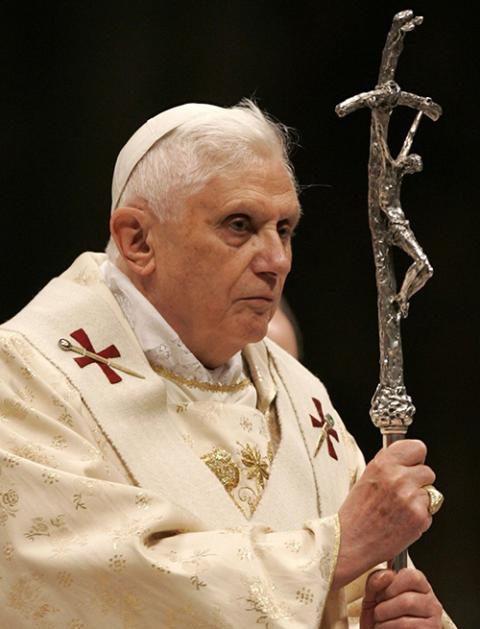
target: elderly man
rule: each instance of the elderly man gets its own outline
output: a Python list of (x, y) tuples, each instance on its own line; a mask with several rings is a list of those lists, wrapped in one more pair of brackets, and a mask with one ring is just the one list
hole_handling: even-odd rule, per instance
[(432, 508), (427, 487), (435, 475), (425, 464), (425, 445), (408, 440), (379, 453), (366, 468), (358, 448), (335, 411), (322, 384), (286, 352), (264, 337), (290, 268), (292, 236), (300, 216), (295, 180), (288, 161), (286, 130), (268, 119), (253, 103), (246, 102), (229, 109), (191, 103), (161, 113), (140, 128), (120, 152), (114, 172), (110, 243), (105, 254), (83, 253), (65, 273), (51, 281), (21, 313), (3, 325), (0, 334), (0, 505), (2, 561), (0, 618), (2, 627), (89, 628), (273, 628), (361, 627), (429, 629), (452, 626), (425, 577), (413, 568), (398, 572), (372, 570), (413, 542), (430, 526)]

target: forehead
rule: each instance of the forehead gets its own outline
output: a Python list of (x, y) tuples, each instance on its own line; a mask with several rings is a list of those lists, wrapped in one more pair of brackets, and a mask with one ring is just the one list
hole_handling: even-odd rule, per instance
[(279, 161), (262, 161), (254, 164), (213, 176), (201, 189), (189, 198), (195, 205), (199, 203), (212, 209), (234, 209), (238, 205), (238, 209), (255, 207), (261, 209), (275, 208), (280, 211), (298, 215), (300, 211), (298, 198), (293, 179), (283, 162)]

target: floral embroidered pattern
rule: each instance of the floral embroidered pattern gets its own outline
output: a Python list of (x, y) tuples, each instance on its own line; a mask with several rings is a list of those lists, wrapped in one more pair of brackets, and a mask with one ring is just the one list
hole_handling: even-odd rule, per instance
[(190, 581), (194, 587), (197, 591), (207, 586), (207, 584), (200, 579), (198, 575), (194, 575), (190, 577)]
[(47, 466), (54, 467), (55, 463), (54, 459), (50, 456), (45, 453), (42, 447), (33, 443), (27, 443), (21, 446), (16, 446), (12, 449), (13, 453), (19, 457)]
[(23, 420), (27, 415), (28, 410), (23, 404), (18, 401), (13, 401), (7, 398), (0, 401), (0, 418), (6, 420), (16, 419)]
[(17, 505), (19, 501), (19, 497), (17, 492), (12, 488), (0, 494), (0, 525), (5, 524), (9, 516), (15, 517), (18, 510)]
[(42, 473), (42, 478), (44, 483), (48, 485), (52, 485), (59, 482), (59, 476), (57, 473), (46, 470), (45, 469)]
[(119, 573), (124, 571), (126, 565), (126, 561), (123, 556), (122, 554), (116, 554), (108, 560), (110, 569), (111, 569), (115, 572)]
[(262, 457), (259, 450), (256, 446), (252, 447), (249, 443), (242, 447), (239, 443), (241, 450), (241, 457), (242, 463), (247, 469), (247, 478), (255, 480), (258, 488), (264, 489), (265, 483), (269, 476), (269, 472), (270, 460), (266, 457)]
[(141, 492), (136, 495), (135, 499), (135, 503), (138, 508), (147, 509), (150, 507), (151, 499), (146, 493), (142, 492)]
[(233, 462), (231, 454), (220, 448), (214, 448), (213, 450), (205, 454), (201, 458), (218, 478), (228, 492), (232, 492), (238, 485), (240, 477), (239, 467)]
[(77, 493), (73, 495), (73, 501), (76, 510), (82, 509), (86, 510), (87, 508), (86, 504), (83, 502), (82, 495), (81, 493)]
[(72, 574), (66, 571), (61, 571), (57, 574), (56, 581), (59, 586), (60, 586), (64, 588), (68, 588), (72, 585), (74, 580)]
[(57, 420), (70, 427), (73, 428), (73, 421), (71, 416), (67, 409), (66, 405), (61, 402), (55, 397), (51, 397), (52, 404), (61, 410), (61, 414), (57, 418)]
[(306, 605), (310, 604), (313, 602), (314, 596), (312, 590), (306, 587), (304, 587), (296, 591), (296, 600)]
[(48, 602), (43, 591), (41, 584), (41, 576), (36, 574), (31, 576), (22, 576), (13, 583), (6, 596), (7, 606), (16, 610), (24, 619), (29, 621), (29, 626), (36, 627), (50, 627), (51, 615), (61, 611)]
[(43, 536), (50, 536), (53, 529), (62, 529), (65, 525), (64, 515), (60, 514), (54, 518), (49, 519), (48, 521), (41, 517), (36, 517), (32, 519), (32, 524), (29, 530), (25, 533), (25, 537), (32, 542), (36, 537)]
[(273, 594), (274, 586), (269, 586), (259, 579), (256, 579), (249, 584), (249, 594), (245, 601), (249, 604), (245, 611), (253, 611), (260, 614), (256, 621), (256, 624), (262, 624), (267, 628), (271, 627), (269, 621), (291, 618), (291, 612), (288, 607), (284, 604), (275, 600)]
[(4, 544), (3, 549), (3, 553), (5, 557), (6, 560), (9, 561), (11, 560), (14, 554), (14, 547), (12, 543), (8, 542)]

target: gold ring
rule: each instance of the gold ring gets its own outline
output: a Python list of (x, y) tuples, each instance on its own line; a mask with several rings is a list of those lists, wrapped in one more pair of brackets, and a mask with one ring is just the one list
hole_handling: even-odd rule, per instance
[(438, 512), (442, 505), (444, 501), (444, 497), (442, 493), (436, 489), (433, 485), (427, 485), (422, 488), (426, 490), (429, 497), (429, 505), (428, 509), (430, 514), (433, 515)]

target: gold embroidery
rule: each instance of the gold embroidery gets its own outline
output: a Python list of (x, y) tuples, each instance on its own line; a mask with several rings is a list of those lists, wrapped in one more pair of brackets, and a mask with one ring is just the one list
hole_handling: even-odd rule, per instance
[(240, 421), (240, 425), (245, 431), (250, 433), (252, 431), (253, 427), (252, 421), (247, 417), (242, 417)]
[(20, 369), (20, 373), (21, 373), (23, 378), (28, 380), (32, 379), (34, 375), (32, 371), (29, 367), (28, 367), (25, 366)]
[(50, 534), (48, 525), (42, 517), (37, 517), (32, 519), (32, 525), (27, 533), (25, 533), (25, 537), (31, 541), (33, 541), (36, 536), (49, 536)]
[(7, 606), (17, 610), (24, 619), (33, 622), (30, 626), (41, 627), (51, 627), (50, 623), (44, 624), (50, 620), (49, 615), (61, 611), (49, 603), (45, 598), (45, 594), (42, 590), (41, 583), (41, 576), (36, 574), (31, 576), (22, 576), (12, 585), (7, 595)]
[(73, 501), (76, 510), (81, 509), (87, 510), (87, 507), (85, 504), (82, 499), (82, 495), (81, 493), (77, 493), (73, 495)]
[(63, 449), (67, 447), (67, 442), (65, 438), (61, 435), (57, 435), (52, 438), (51, 445), (54, 448), (59, 449)]
[(255, 479), (258, 488), (264, 489), (265, 482), (269, 477), (269, 462), (268, 458), (262, 457), (258, 448), (249, 444), (243, 446), (239, 444), (241, 448), (241, 459), (243, 464), (248, 469), (247, 474), (247, 479)]
[(12, 448), (12, 452), (19, 457), (44, 465), (51, 467), (54, 467), (56, 463), (53, 458), (44, 453), (43, 447), (33, 443), (28, 443), (21, 446), (16, 446)]
[(300, 551), (301, 545), (298, 541), (294, 540), (288, 540), (290, 541), (286, 541), (284, 545), (286, 549), (292, 552), (297, 553)]
[(32, 357), (32, 351), (30, 346), (21, 338), (16, 337), (11, 340), (12, 344), (18, 353), (23, 359), (24, 361), (28, 362)]
[(73, 583), (73, 577), (70, 572), (62, 571), (57, 574), (57, 576), (56, 580), (58, 585), (65, 588), (70, 588)]
[(203, 391), (231, 393), (239, 391), (247, 387), (251, 382), (248, 378), (232, 384), (213, 384), (196, 380), (197, 379), (188, 379), (181, 376), (162, 367), (157, 366), (153, 366), (154, 371), (158, 374), (172, 381), (186, 386), (191, 388), (195, 388)]
[(110, 558), (108, 562), (110, 567), (113, 571), (118, 573), (122, 572), (125, 568), (126, 564), (126, 560), (124, 559), (122, 554), (116, 554)]
[(0, 338), (0, 350), (4, 357), (6, 362), (8, 363), (14, 360), (15, 357), (11, 349), (9, 341), (6, 339), (2, 338), (1, 340)]
[(98, 576), (92, 585), (98, 607), (103, 614), (110, 614), (114, 615), (112, 626), (122, 627), (122, 629), (141, 629), (139, 622), (139, 615), (145, 607), (143, 602), (133, 589), (127, 589), (117, 580), (113, 580), (102, 576)]
[(3, 553), (5, 557), (6, 560), (9, 561), (12, 559), (14, 552), (14, 547), (12, 543), (8, 542), (4, 544), (3, 549)]
[(151, 563), (153, 564), (150, 564), (153, 569), (158, 572), (164, 574), (171, 574), (171, 571), (168, 569), (158, 565)]
[(120, 544), (126, 542), (130, 540), (134, 537), (140, 537), (142, 534), (142, 528), (139, 520), (135, 519), (133, 520), (127, 520), (122, 528), (112, 529), (108, 531), (113, 543), (113, 548), (116, 552)]
[(240, 548), (237, 550), (237, 554), (240, 560), (251, 560), (252, 558), (252, 553), (246, 548)]
[(176, 412), (179, 413), (184, 413), (188, 408), (188, 402), (183, 402), (185, 403), (177, 404), (176, 407)]
[(28, 403), (32, 403), (34, 399), (34, 392), (27, 384), (19, 394), (22, 399), (23, 400)]
[(59, 401), (56, 397), (52, 397), (52, 401), (53, 405), (61, 409), (61, 414), (57, 419), (64, 424), (72, 428), (73, 428), (73, 421), (70, 413), (68, 413), (66, 405)]
[(299, 590), (297, 590), (296, 595), (296, 600), (303, 604), (307, 605), (312, 603), (314, 598), (314, 596), (312, 590), (308, 588), (304, 587), (303, 587)]
[(198, 576), (199, 575), (195, 575), (191, 577), (190, 576), (190, 581), (197, 591), (201, 589), (202, 588), (207, 586), (207, 584), (201, 580)]
[(27, 416), (28, 410), (24, 405), (18, 401), (13, 401), (7, 398), (1, 401), (0, 406), (0, 418), (5, 420), (16, 419), (23, 420)]
[(2, 462), (5, 467), (13, 469), (13, 468), (18, 466), (19, 464), (20, 466), (20, 462), (16, 456), (8, 455), (4, 457)]
[(331, 555), (327, 552), (322, 555), (319, 561), (319, 568), (321, 576), (323, 580), (327, 580), (330, 576), (331, 562)]
[(2, 525), (6, 523), (8, 516), (15, 517), (18, 510), (16, 507), (19, 501), (19, 497), (16, 491), (12, 488), (4, 492), (0, 492), (0, 524)]
[(267, 457), (269, 461), (270, 465), (273, 461), (274, 455), (273, 445), (272, 441), (269, 441), (267, 447)]
[(262, 495), (256, 493), (252, 488), (247, 486), (244, 486), (239, 489), (238, 494), (239, 500), (247, 504), (251, 513), (246, 513), (242, 510), (247, 517), (251, 517), (255, 511)]
[(57, 528), (62, 528), (65, 524), (64, 519), (65, 515), (61, 514), (51, 519), (47, 522), (43, 517), (38, 517), (32, 518), (32, 524), (29, 531), (23, 535), (32, 542), (37, 536), (50, 536), (51, 534), (50, 526)]
[(67, 627), (67, 629), (85, 629), (85, 626), (83, 622), (79, 619), (71, 619)]
[(194, 443), (193, 439), (191, 435), (187, 433), (182, 433), (182, 438), (185, 443), (190, 447), (193, 449), (194, 445)]
[(138, 508), (148, 509), (150, 507), (151, 499), (146, 493), (142, 492), (138, 493), (135, 498), (135, 503)]
[(44, 483), (48, 485), (52, 485), (59, 482), (59, 476), (57, 473), (48, 471), (49, 470), (44, 470), (42, 473), (42, 478)]
[[(208, 562), (205, 558), (214, 556), (214, 554), (210, 553), (209, 549), (195, 551), (192, 555), (186, 557), (181, 560), (182, 565), (185, 566), (189, 564), (193, 564), (197, 571), (204, 567), (208, 566)], [(175, 560), (178, 561), (178, 558)]]
[(256, 621), (257, 624), (262, 624), (268, 627), (271, 620), (287, 619), (291, 618), (292, 614), (286, 605), (280, 602), (275, 601), (272, 594), (268, 590), (272, 591), (276, 588), (273, 585), (269, 588), (266, 583), (256, 579), (249, 584), (249, 596), (245, 599), (250, 606), (245, 611), (254, 611), (261, 614)]
[(220, 448), (215, 447), (213, 450), (203, 455), (201, 458), (218, 478), (228, 492), (232, 492), (237, 486), (239, 482), (240, 476), (239, 468), (232, 460), (231, 454)]

